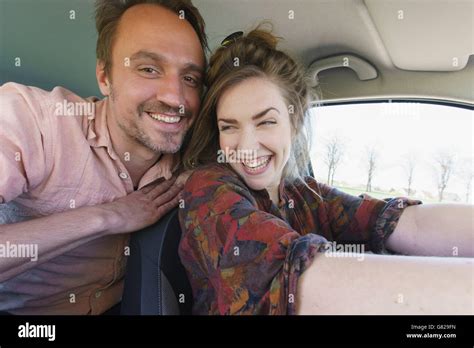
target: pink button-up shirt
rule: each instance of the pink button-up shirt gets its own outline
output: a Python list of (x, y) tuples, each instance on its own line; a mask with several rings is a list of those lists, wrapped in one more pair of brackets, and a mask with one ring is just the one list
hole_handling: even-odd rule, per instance
[[(93, 97), (84, 99), (63, 88), (57, 87), (50, 92), (14, 83), (7, 83), (0, 87), (0, 224), (9, 224), (74, 209), (113, 201), (134, 191), (132, 180), (122, 161), (127, 159), (115, 153), (112, 146), (107, 125), (107, 99), (99, 100)], [(13, 277), (0, 276), (0, 311), (8, 311), (15, 314), (99, 314), (110, 308), (121, 300), (129, 234), (122, 234), (98, 238), (52, 259), (42, 259), (40, 253), (33, 267)], [(170, 178), (179, 158), (173, 155), (164, 155), (157, 164), (151, 167), (140, 180), (138, 189), (160, 178)], [(70, 234), (75, 231), (63, 231)], [(86, 215), (83, 223), (87, 223)]]

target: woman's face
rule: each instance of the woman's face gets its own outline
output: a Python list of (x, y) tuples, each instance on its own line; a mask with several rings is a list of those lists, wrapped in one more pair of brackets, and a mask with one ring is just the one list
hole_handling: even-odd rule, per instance
[[(228, 154), (242, 154), (232, 157), (227, 156), (231, 166), (244, 180), (249, 187), (255, 190), (267, 189), (270, 193), (277, 192), (282, 176), (283, 169), (289, 159), (291, 148), (291, 127), (287, 105), (278, 87), (273, 83), (263, 78), (250, 78), (232, 87), (223, 93), (217, 104), (217, 117), (219, 133), (220, 149)], [(249, 154), (253, 156), (245, 156)]]

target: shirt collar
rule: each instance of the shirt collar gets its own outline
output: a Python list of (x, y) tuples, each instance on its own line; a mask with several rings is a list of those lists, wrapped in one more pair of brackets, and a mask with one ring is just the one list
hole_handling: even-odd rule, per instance
[(88, 118), (87, 132), (86, 135), (87, 140), (92, 147), (104, 147), (111, 148), (111, 144), (110, 137), (107, 125), (107, 98), (101, 100), (95, 101), (95, 111), (92, 117)]
[(155, 181), (160, 178), (168, 180), (172, 177), (173, 173), (177, 171), (179, 167), (180, 161), (180, 157), (179, 153), (175, 154), (166, 154), (162, 155), (155, 165), (152, 166), (143, 176), (140, 180), (138, 187), (139, 189)]

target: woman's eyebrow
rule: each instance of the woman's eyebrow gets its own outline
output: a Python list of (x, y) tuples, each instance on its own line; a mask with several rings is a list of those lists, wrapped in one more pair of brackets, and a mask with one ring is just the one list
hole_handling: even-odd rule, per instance
[(280, 114), (279, 110), (274, 107), (270, 107), (260, 112), (253, 116), (252, 115), (252, 120), (256, 120), (262, 117), (269, 112), (269, 111), (274, 110), (279, 114)]
[(238, 123), (235, 119), (221, 118), (220, 119), (219, 117), (218, 122), (220, 121), (232, 124), (234, 124)]
[[(266, 109), (260, 112), (259, 112), (253, 116), (252, 115), (252, 120), (256, 120), (266, 115), (269, 111), (274, 110), (279, 114), (280, 114), (280, 111), (274, 107), (270, 107)], [(221, 121), (228, 123), (234, 124), (238, 123), (235, 119), (227, 118), (220, 118), (219, 117), (218, 122)]]

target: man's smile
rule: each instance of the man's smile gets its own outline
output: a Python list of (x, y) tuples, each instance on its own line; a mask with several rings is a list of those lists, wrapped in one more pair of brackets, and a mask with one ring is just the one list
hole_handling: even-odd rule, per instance
[(177, 116), (172, 116), (164, 114), (156, 113), (148, 113), (153, 119), (164, 122), (169, 123), (177, 123), (181, 121), (181, 117)]
[(186, 123), (185, 117), (174, 115), (165, 114), (159, 113), (155, 113), (145, 112), (149, 117), (147, 118), (151, 120), (156, 125), (159, 130), (167, 132), (178, 132), (184, 128)]

